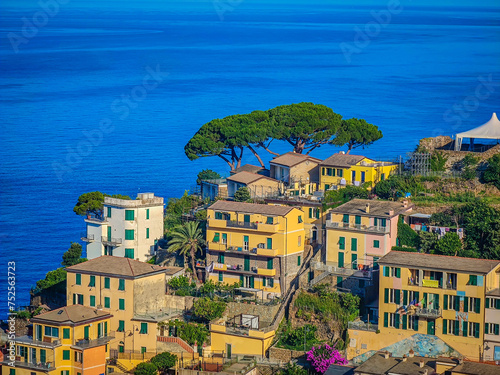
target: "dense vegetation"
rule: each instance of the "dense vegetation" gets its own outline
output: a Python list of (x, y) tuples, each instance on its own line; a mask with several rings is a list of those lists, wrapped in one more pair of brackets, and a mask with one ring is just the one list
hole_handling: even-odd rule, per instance
[(201, 345), (206, 342), (209, 336), (209, 330), (205, 324), (194, 323), (190, 323), (178, 320), (157, 323), (159, 327), (165, 329), (173, 330), (174, 336), (178, 337), (185, 341), (190, 345), (195, 345), (195, 343)]
[(104, 201), (104, 197), (109, 197), (121, 199), (125, 199), (129, 200), (132, 199), (128, 196), (122, 195), (110, 195), (97, 191), (81, 194), (73, 210), (77, 215), (85, 216), (92, 213), (98, 216), (102, 216), (103, 205)]
[(207, 323), (211, 321), (222, 317), (226, 309), (226, 302), (216, 298), (212, 299), (208, 297), (203, 297), (195, 301), (193, 305), (193, 309), (194, 317), (198, 320)]
[(381, 131), (375, 126), (361, 119), (343, 120), (341, 115), (334, 113), (332, 109), (328, 107), (311, 103), (297, 103), (299, 104), (283, 105), (264, 111), (256, 111), (246, 114), (229, 116), (222, 119), (215, 119), (203, 125), (189, 141), (184, 148), (186, 156), (191, 160), (203, 157), (217, 156), (224, 160), (233, 171), (241, 165), (244, 150), (248, 149), (257, 159), (263, 168), (264, 163), (256, 150), (263, 149), (272, 154), (278, 155), (269, 149), (270, 143), (274, 140), (284, 141), (292, 146), (294, 152), (301, 153), (305, 152), (309, 153), (321, 145), (330, 144), (338, 146), (346, 145), (349, 151), (354, 148), (369, 145), (382, 137)]

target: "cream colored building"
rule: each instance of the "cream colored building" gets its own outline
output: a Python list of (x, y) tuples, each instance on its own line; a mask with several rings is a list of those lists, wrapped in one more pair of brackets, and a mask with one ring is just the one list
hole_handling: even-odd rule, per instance
[(237, 190), (242, 187), (245, 187), (249, 190), (251, 198), (262, 198), (279, 195), (281, 182), (266, 176), (260, 174), (244, 171), (242, 171), (227, 178), (227, 185), (228, 197), (233, 198)]
[(164, 233), (163, 215), (164, 211), (164, 201), (162, 197), (155, 197), (153, 193), (140, 193), (136, 200), (129, 200), (105, 197), (103, 215), (102, 217), (88, 217), (84, 220), (87, 224), (87, 232), (81, 239), (87, 243), (86, 249), (87, 259), (93, 259), (105, 255), (109, 255), (134, 259), (142, 261), (147, 261), (154, 255), (154, 251), (157, 240), (162, 238)]
[(133, 353), (156, 352), (157, 323), (168, 311), (165, 306), (166, 282), (168, 278), (182, 274), (183, 270), (178, 267), (166, 268), (122, 257), (103, 256), (67, 268), (67, 305), (82, 305), (106, 311), (113, 315), (110, 324), (110, 330), (116, 332), (115, 337), (110, 343), (111, 350), (120, 353)]

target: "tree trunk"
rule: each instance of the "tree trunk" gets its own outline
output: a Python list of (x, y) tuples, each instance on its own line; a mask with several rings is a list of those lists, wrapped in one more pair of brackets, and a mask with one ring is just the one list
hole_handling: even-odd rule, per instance
[(228, 159), (221, 155), (216, 155), (218, 156), (224, 160), (229, 166), (231, 171), (234, 171), (235, 167), (234, 169), (234, 162), (230, 162)]
[(348, 152), (347, 150), (346, 154), (350, 154), (351, 151), (353, 147), (353, 143), (349, 142), (348, 145)]
[(298, 139), (294, 147), (294, 151), (297, 153), (302, 154), (302, 153), (304, 149), (305, 143), (302, 141), (304, 140)]
[(273, 155), (277, 156), (281, 155), (279, 154), (274, 152), (268, 149), (270, 148), (266, 147), (264, 143), (262, 141), (260, 144), (259, 142), (259, 147), (261, 147)]
[(248, 147), (251, 152), (252, 152), (259, 162), (262, 168), (265, 168), (265, 165), (260, 157), (256, 151), (249, 145), (246, 147)]
[(193, 275), (195, 280), (198, 285), (199, 281), (199, 280), (197, 276), (195, 264), (195, 247), (191, 246), (190, 252), (191, 258), (191, 266), (193, 271)]
[(239, 168), (241, 165), (242, 158), (243, 154), (244, 148), (240, 146), (240, 154), (237, 160), (237, 164), (236, 168)]

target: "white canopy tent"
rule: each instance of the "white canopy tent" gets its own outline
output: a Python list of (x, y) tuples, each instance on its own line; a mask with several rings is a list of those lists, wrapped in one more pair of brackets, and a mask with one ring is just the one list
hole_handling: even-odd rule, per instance
[(461, 150), (462, 142), (463, 138), (471, 138), (471, 146), (475, 138), (488, 139), (495, 139), (500, 140), (500, 122), (497, 116), (494, 112), (490, 120), (484, 124), (478, 127), (465, 132), (460, 133), (456, 134), (455, 147), (455, 151)]

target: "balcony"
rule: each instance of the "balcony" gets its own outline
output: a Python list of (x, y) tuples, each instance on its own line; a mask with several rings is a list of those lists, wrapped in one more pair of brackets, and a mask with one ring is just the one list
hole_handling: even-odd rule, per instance
[(20, 361), (21, 357), (16, 356), (16, 360), (14, 361), (10, 361), (6, 355), (4, 362), (0, 362), (0, 364), (7, 366), (10, 366), (16, 368), (23, 368), (31, 370), (47, 371), (48, 370), (50, 371), (55, 369), (55, 363), (53, 362), (41, 362), (35, 363)]
[(375, 332), (379, 329), (377, 324), (368, 323), (361, 321), (350, 321), (352, 322), (348, 322), (348, 328), (351, 329), (356, 330), (371, 331)]
[(104, 245), (113, 246), (117, 246), (123, 243), (121, 238), (113, 238), (106, 236), (101, 236), (101, 241)]
[(409, 277), (408, 280), (408, 285), (418, 287), (435, 288), (452, 290), (456, 290), (457, 286), (456, 282), (446, 282), (446, 287), (443, 286), (443, 281), (442, 279), (434, 280), (427, 279), (423, 279), (421, 283), (421, 285), (417, 277)]
[(95, 235), (93, 234), (81, 233), (81, 240), (85, 242), (89, 242), (90, 243), (95, 241)]
[(371, 279), (374, 271), (371, 265), (356, 265), (348, 264), (344, 264), (341, 268), (337, 262), (326, 262), (326, 264), (322, 262), (315, 261), (311, 261), (311, 268), (315, 270), (325, 271), (331, 274), (346, 277), (353, 277)]
[(257, 274), (263, 276), (272, 277), (276, 276), (276, 269), (269, 269), (257, 268)]
[(214, 271), (226, 271), (227, 269), (227, 265), (220, 263), (215, 263), (214, 261), (213, 266)]
[(40, 347), (45, 348), (51, 348), (51, 349), (61, 345), (61, 341), (59, 339), (47, 337), (46, 336), (44, 340), (34, 340), (32, 336), (23, 336), (21, 337), (17, 337), (15, 341), (16, 341), (17, 344), (23, 344)]
[(208, 218), (208, 226), (212, 228), (228, 228), (247, 229), (256, 230), (260, 232), (273, 233), (277, 232), (279, 228), (279, 223), (268, 224), (261, 222), (253, 222), (237, 221), (220, 219), (216, 219)]
[(78, 340), (73, 346), (79, 349), (86, 349), (100, 346), (108, 344), (115, 336), (113, 331), (109, 332), (107, 336), (100, 337), (100, 338), (92, 340), (88, 340), (84, 339), (82, 340)]
[(417, 308), (414, 313), (416, 315), (420, 317), (434, 319), (440, 318), (442, 314), (442, 310), (440, 309), (421, 308)]
[(214, 251), (221, 251), (229, 253), (233, 253), (258, 256), (275, 257), (279, 254), (277, 249), (266, 249), (261, 247), (257, 248), (257, 247), (245, 249), (244, 247), (230, 246), (227, 244), (216, 242), (212, 242), (208, 241), (208, 249)]
[(339, 222), (333, 222), (329, 220), (326, 224), (327, 228), (335, 229), (339, 229), (353, 231), (369, 232), (372, 233), (385, 234), (390, 232), (390, 227), (368, 226), (360, 224), (356, 224)]

